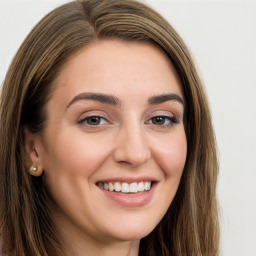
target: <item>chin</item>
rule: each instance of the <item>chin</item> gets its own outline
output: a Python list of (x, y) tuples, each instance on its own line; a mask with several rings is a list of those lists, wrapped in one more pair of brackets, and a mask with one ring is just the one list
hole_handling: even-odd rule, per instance
[(131, 224), (127, 223), (122, 225), (121, 223), (117, 224), (118, 226), (114, 229), (109, 230), (107, 233), (111, 235), (114, 239), (124, 241), (130, 241), (139, 240), (145, 237), (153, 231), (157, 224), (153, 226), (151, 222), (149, 226), (148, 224), (142, 222), (142, 223), (135, 222)]

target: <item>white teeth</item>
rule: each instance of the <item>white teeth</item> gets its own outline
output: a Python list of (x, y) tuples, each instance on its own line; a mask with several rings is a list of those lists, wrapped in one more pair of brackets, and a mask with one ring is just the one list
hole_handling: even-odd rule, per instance
[(129, 193), (130, 192), (129, 185), (128, 183), (122, 183), (122, 185), (121, 189), (122, 193)]
[(135, 193), (137, 193), (138, 189), (137, 188), (137, 183), (131, 183), (130, 186), (130, 192)]
[(104, 183), (104, 189), (107, 190), (108, 190), (109, 186), (109, 184), (108, 183)]
[(114, 190), (117, 192), (120, 192), (121, 190), (121, 184), (118, 182), (116, 182), (114, 186)]
[(143, 182), (139, 182), (138, 185), (138, 191), (142, 192), (143, 190), (144, 192), (144, 186)]
[(145, 182), (144, 185), (145, 190), (147, 190), (148, 191), (151, 187), (151, 182)]
[(114, 192), (131, 193), (136, 193), (150, 190), (151, 186), (151, 181), (146, 181), (144, 182), (135, 183), (137, 182), (130, 183), (124, 182), (118, 182), (110, 183), (112, 182), (104, 183), (102, 182), (98, 183), (98, 186), (103, 189), (107, 190), (111, 192), (116, 191)]
[(109, 189), (107, 189), (111, 192), (114, 191), (114, 187), (112, 183), (108, 183), (108, 185)]

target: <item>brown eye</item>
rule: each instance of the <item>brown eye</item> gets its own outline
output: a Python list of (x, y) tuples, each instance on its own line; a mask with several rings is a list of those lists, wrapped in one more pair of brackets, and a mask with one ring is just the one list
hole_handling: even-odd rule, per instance
[(162, 126), (166, 127), (167, 126), (171, 126), (178, 123), (177, 119), (175, 117), (171, 116), (155, 116), (150, 119), (148, 123), (154, 125), (158, 126)]
[(104, 117), (96, 116), (89, 116), (91, 117), (87, 117), (79, 121), (79, 123), (84, 123), (88, 125), (95, 126), (99, 125), (103, 125), (107, 123), (106, 119), (102, 118)]
[(154, 117), (150, 120), (152, 120), (152, 124), (159, 125), (164, 125), (166, 121), (170, 121), (166, 119), (168, 118), (161, 116), (156, 116), (158, 117)]

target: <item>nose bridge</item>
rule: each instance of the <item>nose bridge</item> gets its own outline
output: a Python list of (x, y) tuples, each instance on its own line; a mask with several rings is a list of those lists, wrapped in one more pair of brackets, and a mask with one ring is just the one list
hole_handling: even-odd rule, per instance
[(140, 122), (133, 119), (134, 120), (130, 122), (122, 127), (119, 132), (119, 136), (115, 153), (115, 160), (119, 162), (125, 162), (131, 165), (132, 165), (136, 166), (144, 163), (150, 158), (151, 154), (149, 146), (147, 140), (146, 136), (145, 131), (143, 128), (143, 126)]

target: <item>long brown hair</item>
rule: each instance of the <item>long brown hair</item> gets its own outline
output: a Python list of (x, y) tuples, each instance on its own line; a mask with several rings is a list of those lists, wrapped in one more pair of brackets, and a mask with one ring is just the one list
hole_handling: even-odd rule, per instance
[(49, 211), (47, 191), (44, 186), (43, 177), (33, 177), (29, 175), (26, 164), (23, 136), (23, 129), (25, 125), (35, 133), (40, 133), (45, 127), (47, 120), (46, 105), (51, 94), (54, 89), (54, 82), (60, 71), (70, 58), (81, 48), (98, 40), (111, 39), (116, 39), (128, 41), (144, 41), (158, 46), (166, 53), (173, 64), (181, 80), (186, 105), (185, 118), (185, 127), (188, 147), (186, 163), (178, 190), (173, 201), (164, 217), (155, 229), (146, 237), (141, 240), (139, 255), (160, 256), (215, 256), (219, 255), (219, 234), (218, 211), (216, 195), (216, 185), (218, 169), (215, 140), (209, 108), (202, 84), (199, 78), (189, 51), (180, 37), (168, 22), (152, 9), (141, 3), (131, 0), (85, 0), (71, 2), (56, 9), (47, 15), (32, 31), (24, 41), (12, 62), (3, 84), (0, 107), (0, 205), (0, 231), (5, 243), (5, 249), (9, 255), (24, 256), (57, 256), (64, 255), (56, 235)]

